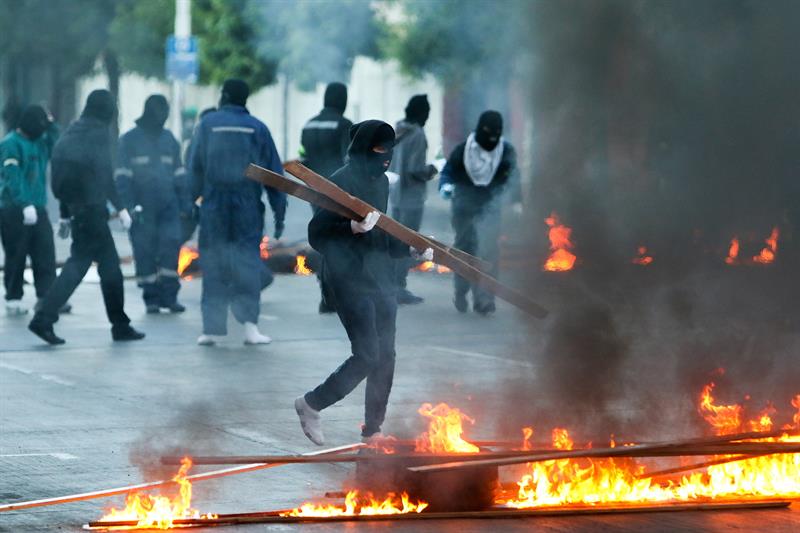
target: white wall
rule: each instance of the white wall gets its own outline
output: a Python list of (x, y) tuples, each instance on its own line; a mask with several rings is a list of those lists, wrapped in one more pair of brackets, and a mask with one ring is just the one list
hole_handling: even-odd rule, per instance
[[(432, 108), (431, 115), (426, 127), (430, 148), (429, 158), (433, 156), (441, 145), (442, 129), (443, 89), (431, 76), (417, 81), (403, 76), (395, 62), (377, 62), (368, 58), (359, 57), (355, 60), (348, 86), (349, 92), (348, 107), (345, 115), (355, 122), (367, 119), (380, 119), (393, 124), (403, 117), (405, 105), (413, 94), (426, 93)], [(281, 79), (277, 84), (261, 89), (250, 97), (248, 107), (251, 113), (266, 123), (270, 129), (278, 149), (283, 159), (290, 159), (297, 156), (302, 128), (306, 121), (318, 112), (322, 107), (325, 84), (319, 84), (314, 92), (302, 92), (292, 85), (288, 95), (288, 154), (283, 153), (284, 142), (283, 107), (283, 85)], [(148, 95), (161, 92), (171, 100), (171, 89), (168, 83), (155, 79), (149, 79), (133, 74), (125, 74), (120, 81), (120, 131), (124, 132), (135, 126), (134, 122), (141, 114), (144, 102)], [(188, 86), (185, 101), (187, 107), (195, 107), (198, 111), (216, 105), (219, 97), (219, 88), (207, 86)], [(90, 91), (99, 88), (107, 88), (107, 78), (103, 74), (80, 80), (77, 92), (77, 109), (81, 109)]]

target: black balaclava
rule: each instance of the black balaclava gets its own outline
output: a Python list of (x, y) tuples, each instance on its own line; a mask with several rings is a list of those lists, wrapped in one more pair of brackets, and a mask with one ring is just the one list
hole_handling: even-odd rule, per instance
[(49, 126), (49, 120), (46, 112), (40, 105), (28, 105), (22, 112), (19, 119), (18, 126), (27, 138), (31, 140), (35, 140), (42, 136)]
[(426, 94), (420, 94), (418, 95), (414, 95), (409, 101), (405, 109), (406, 119), (407, 121), (415, 123), (421, 126), (424, 126), (430, 114), (430, 106), (428, 102)]
[(343, 83), (333, 82), (326, 87), (324, 98), (324, 107), (328, 108), (332, 108), (343, 114), (346, 108), (348, 96), (347, 88)]
[(475, 132), (475, 140), (482, 148), (488, 151), (492, 151), (498, 145), (503, 129), (503, 120), (501, 115), (498, 111), (489, 110), (481, 114)]
[(169, 115), (169, 105), (165, 96), (159, 94), (155, 94), (148, 97), (145, 103), (142, 116), (136, 120), (136, 124), (140, 127), (149, 132), (161, 132)]
[[(368, 120), (350, 127), (350, 133), (351, 142), (348, 152), (350, 161), (369, 177), (377, 177), (383, 175), (392, 159), (395, 136), (394, 129), (387, 123), (377, 120)], [(372, 149), (379, 146), (386, 148), (386, 153), (376, 153)]]
[(222, 89), (222, 92), (220, 100), (220, 106), (229, 105), (233, 105), (245, 107), (250, 91), (248, 84), (244, 81), (239, 79), (229, 79), (224, 82)]
[(107, 90), (99, 89), (91, 92), (88, 97), (83, 111), (81, 117), (97, 119), (107, 124), (111, 122), (116, 113), (116, 107), (112, 94)]

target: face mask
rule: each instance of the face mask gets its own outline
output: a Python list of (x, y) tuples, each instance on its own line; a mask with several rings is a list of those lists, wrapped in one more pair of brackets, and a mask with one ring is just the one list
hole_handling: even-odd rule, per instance
[(393, 155), (393, 151), (390, 147), (385, 153), (380, 153), (370, 150), (366, 157), (366, 168), (368, 175), (374, 177), (379, 176), (387, 171)]
[(31, 140), (35, 140), (42, 136), (47, 129), (48, 125), (48, 119), (45, 112), (39, 108), (29, 108), (24, 111), (20, 120), (19, 127), (22, 132)]
[(484, 126), (478, 129), (475, 134), (475, 140), (481, 147), (488, 151), (493, 151), (499, 142), (502, 131), (494, 130)]

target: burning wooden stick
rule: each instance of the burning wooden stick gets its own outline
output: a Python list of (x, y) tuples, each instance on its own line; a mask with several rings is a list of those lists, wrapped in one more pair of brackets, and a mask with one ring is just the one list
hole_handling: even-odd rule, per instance
[(642, 473), (636, 477), (642, 479), (655, 478), (702, 469), (713, 466), (763, 457), (769, 454), (758, 454), (756, 455), (738, 455), (684, 465), (667, 469)]
[[(505, 285), (451, 253), (447, 249), (399, 223), (387, 215), (382, 213), (376, 225), (402, 242), (418, 250), (423, 250), (429, 247), (434, 250), (434, 261), (451, 269), (457, 274), (478, 285), (495, 295), (537, 318), (547, 317), (548, 311), (522, 294)], [(295, 161), (284, 164), (285, 169), (303, 181), (310, 187), (336, 203), (349, 209), (358, 215), (358, 220), (363, 219), (369, 212), (376, 211), (374, 207), (350, 195), (328, 180), (310, 170), (301, 164)], [(252, 179), (267, 184), (262, 178), (267, 171), (251, 164), (245, 174)]]
[[(263, 184), (290, 195), (308, 202), (316, 206), (335, 213), (346, 218), (359, 221), (363, 218), (350, 209), (332, 200), (326, 196), (302, 184), (264, 168), (251, 164), (245, 171), (246, 176)], [(426, 239), (479, 270), (486, 271), (491, 268), (491, 264), (481, 259), (456, 248), (450, 247), (430, 237), (425, 237)]]
[[(22, 502), (0, 505), (0, 512), (19, 510), (109, 497), (128, 493), (154, 489), (176, 484), (171, 480), (164, 480), (103, 490)], [(234, 475), (279, 466), (275, 464), (257, 463), (187, 476), (186, 479), (193, 482), (201, 481)], [(308, 456), (317, 456), (329, 454), (336, 454), (361, 448), (367, 446), (362, 443), (357, 443), (304, 454)]]

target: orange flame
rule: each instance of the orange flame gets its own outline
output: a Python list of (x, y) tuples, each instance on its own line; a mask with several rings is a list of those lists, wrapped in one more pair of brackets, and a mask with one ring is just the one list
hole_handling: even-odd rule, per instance
[(306, 257), (303, 255), (298, 255), (296, 258), (296, 264), (294, 270), (296, 274), (304, 276), (308, 276), (312, 274), (312, 272), (306, 265)]
[(198, 251), (194, 248), (187, 246), (182, 246), (179, 252), (177, 272), (182, 277), (187, 268), (191, 265), (194, 260), (198, 259), (200, 255)]
[(415, 266), (411, 270), (422, 272), (435, 272), (441, 274), (443, 274), (452, 272), (450, 268), (446, 267), (447, 266), (437, 264), (432, 261), (425, 261)]
[(532, 438), (534, 431), (532, 427), (525, 427), (522, 429), (523, 437), (522, 450), (524, 451), (531, 450), (531, 444), (530, 439)]
[(769, 237), (764, 242), (768, 245), (762, 249), (759, 255), (753, 257), (754, 262), (762, 264), (771, 264), (774, 260), (778, 245), (779, 231), (778, 227), (774, 227)]
[(725, 264), (733, 265), (738, 263), (738, 258), (740, 247), (740, 243), (738, 237), (734, 236), (731, 241), (729, 248), (728, 255), (725, 260)]
[(637, 265), (646, 266), (652, 263), (654, 259), (652, 256), (647, 255), (647, 247), (643, 246), (639, 246), (637, 250), (638, 255), (632, 259), (632, 263)]
[(574, 244), (570, 240), (572, 229), (560, 223), (557, 214), (552, 212), (551, 216), (545, 219), (545, 223), (549, 226), (548, 235), (551, 253), (547, 259), (543, 267), (544, 271), (552, 271), (557, 272), (568, 271), (573, 268), (577, 258), (569, 250), (574, 248)]
[(265, 235), (259, 245), (260, 254), (261, 260), (266, 260), (270, 257), (269, 246), (269, 237)]
[(297, 508), (281, 515), (284, 516), (319, 517), (392, 515), (397, 514), (420, 513), (428, 507), (428, 503), (420, 501), (413, 503), (405, 492), (401, 494), (399, 498), (392, 492), (383, 500), (376, 499), (369, 493), (361, 496), (357, 490), (352, 490), (347, 493), (344, 507), (329, 504), (321, 505), (310, 503), (306, 503)]
[(742, 425), (742, 414), (743, 408), (740, 404), (724, 405), (715, 405), (711, 393), (716, 384), (712, 382), (703, 387), (700, 398), (699, 412), (703, 417), (714, 429), (717, 435), (722, 435), (735, 433), (741, 429)]
[(466, 421), (473, 425), (475, 421), (456, 408), (451, 408), (445, 403), (440, 403), (434, 407), (429, 403), (425, 403), (418, 409), (418, 413), (430, 420), (428, 430), (416, 439), (415, 451), (426, 453), (476, 453), (480, 451), (478, 447), (462, 438), (463, 429), (462, 422)]
[(184, 457), (181, 462), (181, 466), (178, 472), (172, 479), (178, 486), (178, 493), (170, 496), (141, 494), (136, 492), (128, 494), (126, 498), (126, 505), (124, 509), (111, 508), (99, 521), (139, 521), (135, 529), (169, 529), (173, 527), (173, 521), (177, 519), (193, 518), (198, 519), (215, 517), (215, 515), (202, 515), (196, 510), (191, 508), (192, 490), (191, 482), (185, 477), (192, 466), (191, 458)]

